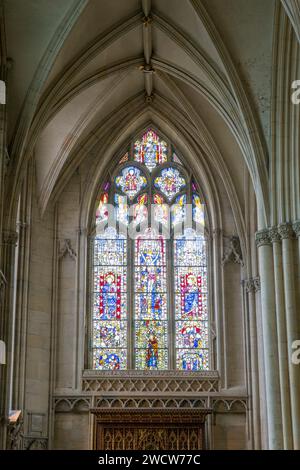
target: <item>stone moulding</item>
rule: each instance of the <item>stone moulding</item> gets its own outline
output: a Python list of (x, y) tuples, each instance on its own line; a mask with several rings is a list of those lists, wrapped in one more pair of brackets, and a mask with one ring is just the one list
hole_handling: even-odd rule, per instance
[(191, 394), (205, 392), (219, 392), (219, 376), (217, 372), (212, 371), (197, 373), (189, 373), (187, 376), (185, 372), (179, 371), (165, 371), (153, 372), (149, 371), (145, 372), (135, 371), (120, 371), (121, 373), (115, 373), (97, 374), (96, 371), (84, 371), (82, 379), (82, 389), (84, 392), (115, 393), (123, 393), (147, 394), (151, 393), (170, 394), (184, 393)]
[(88, 396), (55, 396), (53, 400), (53, 406), (55, 413), (65, 413), (69, 412), (84, 413), (96, 410), (106, 412), (122, 410), (127, 410), (131, 412), (135, 410), (143, 411), (150, 410), (189, 410), (195, 412), (201, 410), (211, 410), (216, 413), (245, 413), (248, 409), (248, 399), (244, 396), (225, 396), (221, 394), (217, 396), (206, 396), (189, 398), (185, 397), (158, 397), (160, 398), (152, 397), (118, 397)]

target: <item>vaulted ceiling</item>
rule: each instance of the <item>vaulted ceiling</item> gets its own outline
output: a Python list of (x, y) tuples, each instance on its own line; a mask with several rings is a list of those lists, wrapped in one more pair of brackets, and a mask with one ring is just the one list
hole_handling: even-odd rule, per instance
[(226, 178), (242, 207), (245, 167), (249, 170), (255, 190), (263, 198), (265, 211), (268, 204), (268, 187), (267, 180), (270, 127), (272, 48), (275, 9), (278, 4), (276, 0), (145, 0), (4, 0), (7, 55), (10, 59), (8, 110), (9, 153), (15, 163), (14, 170), (20, 180), (25, 161), (34, 153), (40, 204), (44, 211), (54, 188), (66, 169), (72, 167), (80, 148), (89, 148), (110, 134), (115, 142), (120, 142), (139, 123), (153, 121), (175, 138), (193, 139), (207, 158), (211, 159), (222, 177)]

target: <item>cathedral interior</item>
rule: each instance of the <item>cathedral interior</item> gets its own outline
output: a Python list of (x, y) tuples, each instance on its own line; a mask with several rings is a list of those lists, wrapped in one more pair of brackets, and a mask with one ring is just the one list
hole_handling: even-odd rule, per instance
[(36, 450), (221, 450), (300, 449), (300, 0), (0, 0), (0, 329), (0, 448)]

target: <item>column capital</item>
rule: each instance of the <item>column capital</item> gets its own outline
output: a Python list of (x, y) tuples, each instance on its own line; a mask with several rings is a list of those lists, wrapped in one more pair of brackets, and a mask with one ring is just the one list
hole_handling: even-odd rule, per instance
[(18, 233), (15, 231), (7, 230), (3, 230), (2, 237), (2, 244), (5, 245), (16, 246), (18, 239)]
[(297, 238), (299, 238), (300, 236), (300, 220), (298, 220), (294, 222), (293, 225), (293, 229)]
[(247, 293), (255, 293), (259, 291), (260, 291), (260, 277), (257, 276), (257, 277), (244, 280), (244, 285)]
[(282, 240), (286, 239), (290, 239), (294, 238), (294, 234), (293, 227), (291, 223), (284, 223), (278, 225), (278, 232)]
[(271, 245), (271, 240), (270, 238), (269, 229), (265, 229), (258, 231), (255, 235), (255, 239), (257, 247), (259, 247), (267, 245)]
[(281, 237), (277, 226), (276, 226), (269, 228), (269, 236), (272, 243), (279, 242), (281, 241)]

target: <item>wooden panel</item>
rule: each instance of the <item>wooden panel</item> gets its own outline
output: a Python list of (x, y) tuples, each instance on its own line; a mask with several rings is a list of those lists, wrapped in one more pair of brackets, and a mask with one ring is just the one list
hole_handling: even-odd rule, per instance
[(114, 410), (109, 411), (92, 410), (96, 416), (95, 425), (95, 431), (94, 448), (97, 450), (200, 450), (204, 448), (204, 432), (205, 426), (204, 422), (206, 413), (200, 412), (191, 413), (191, 410), (173, 411), (169, 410), (167, 413), (162, 410), (143, 411), (139, 410)]

